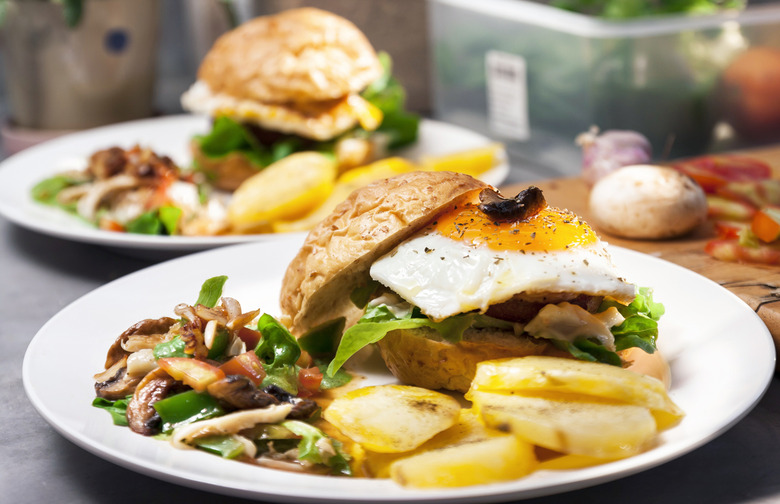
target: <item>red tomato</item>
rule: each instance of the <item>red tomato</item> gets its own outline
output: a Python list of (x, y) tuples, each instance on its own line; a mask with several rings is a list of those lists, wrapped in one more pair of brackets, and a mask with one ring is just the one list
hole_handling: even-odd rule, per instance
[(199, 392), (206, 390), (207, 386), (215, 381), (225, 377), (225, 373), (219, 368), (198, 359), (182, 357), (171, 357), (158, 359), (157, 364), (173, 378), (182, 382)]
[(299, 386), (298, 397), (308, 397), (319, 392), (323, 376), (322, 372), (316, 367), (309, 368), (302, 368), (299, 373), (298, 379), (300, 387)]
[(262, 336), (260, 332), (246, 327), (241, 327), (238, 332), (238, 336), (245, 344), (247, 349), (253, 350), (259, 342)]
[(260, 360), (253, 351), (248, 351), (230, 359), (220, 366), (225, 375), (242, 375), (248, 377), (258, 387), (266, 376), (265, 371)]
[(112, 219), (105, 217), (101, 217), (98, 224), (99, 228), (104, 230), (118, 232), (124, 232), (125, 228), (118, 222)]
[(780, 265), (780, 248), (775, 247), (768, 245), (761, 245), (757, 247), (748, 247), (740, 245), (738, 240), (730, 239), (732, 240), (712, 240), (705, 245), (705, 252), (709, 255), (720, 260), (731, 262), (751, 263), (769, 265)]
[(731, 221), (715, 221), (714, 225), (716, 236), (721, 239), (738, 239), (743, 230), (749, 227), (748, 223)]
[(707, 193), (713, 193), (720, 187), (730, 182), (739, 182), (765, 180), (771, 178), (772, 174), (771, 167), (762, 161), (745, 156), (730, 154), (720, 154), (703, 156), (687, 159), (672, 163), (672, 167), (696, 180)]

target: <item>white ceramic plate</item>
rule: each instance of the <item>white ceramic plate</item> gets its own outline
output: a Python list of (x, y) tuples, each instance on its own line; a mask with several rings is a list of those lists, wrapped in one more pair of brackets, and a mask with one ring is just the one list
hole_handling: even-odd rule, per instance
[[(143, 437), (113, 425), (107, 413), (90, 406), (94, 395), (92, 374), (102, 370), (107, 350), (120, 332), (141, 319), (171, 315), (176, 303), (194, 302), (203, 279), (222, 274), (229, 275), (224, 294), (238, 299), (246, 310), (258, 307), (271, 314), (278, 315), (278, 294), (283, 271), (301, 243), (296, 237), (216, 249), (162, 263), (114, 281), (82, 297), (53, 317), (34, 337), (24, 358), (23, 377), (26, 393), (41, 415), (61, 434), (87, 450), (130, 469), (187, 486), (244, 497), (277, 501), (480, 502), (526, 498), (581, 488), (632, 474), (673, 459), (715, 438), (741, 419), (758, 401), (768, 385), (774, 369), (774, 346), (766, 326), (745, 303), (713, 282), (679, 266), (629, 250), (613, 248), (613, 257), (623, 275), (640, 285), (654, 286), (656, 299), (664, 303), (667, 311), (660, 324), (661, 349), (670, 361), (673, 377), (671, 397), (688, 414), (680, 425), (662, 434), (657, 447), (632, 458), (585, 469), (537, 473), (514, 482), (465, 488), (422, 491), (405, 489), (388, 480), (349, 479), (288, 473), (252, 466), (196, 451), (179, 451), (165, 442)], [(394, 381), (384, 368), (359, 369), (368, 376), (367, 383), (385, 383)]]
[[(176, 236), (155, 236), (101, 231), (59, 209), (37, 203), (30, 196), (31, 188), (38, 182), (63, 170), (63, 162), (74, 159), (85, 159), (95, 151), (114, 146), (129, 148), (138, 143), (170, 157), (181, 166), (189, 166), (191, 159), (188, 149), (190, 138), (209, 131), (209, 120), (203, 117), (192, 115), (178, 115), (116, 124), (63, 136), (28, 149), (8, 158), (0, 164), (0, 215), (24, 227), (57, 237), (116, 248), (173, 251), (191, 251), (251, 241), (275, 241), (279, 234), (188, 237)], [(413, 147), (400, 151), (400, 154), (413, 160), (424, 154), (439, 154), (472, 148), (490, 143), (488, 138), (463, 128), (431, 120), (422, 120), (418, 141)], [(505, 180), (509, 172), (509, 163), (505, 161), (481, 176), (484, 181), (497, 187)]]

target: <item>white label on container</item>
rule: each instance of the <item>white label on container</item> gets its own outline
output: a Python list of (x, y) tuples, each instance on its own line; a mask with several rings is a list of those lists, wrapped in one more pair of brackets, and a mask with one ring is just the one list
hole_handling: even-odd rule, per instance
[(528, 140), (530, 135), (528, 108), (526, 66), (525, 59), (518, 55), (497, 51), (489, 51), (486, 55), (486, 86), (489, 124), (492, 131), (497, 134), (516, 140)]

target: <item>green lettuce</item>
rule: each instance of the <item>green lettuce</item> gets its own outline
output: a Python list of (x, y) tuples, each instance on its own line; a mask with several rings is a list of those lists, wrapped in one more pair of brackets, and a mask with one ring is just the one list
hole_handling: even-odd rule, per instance
[[(333, 376), (350, 357), (366, 346), (381, 341), (389, 331), (427, 327), (437, 331), (442, 338), (452, 343), (460, 341), (464, 331), (470, 327), (479, 328), (497, 328), (511, 330), (513, 325), (509, 322), (474, 313), (456, 315), (439, 322), (432, 321), (420, 313), (418, 307), (403, 316), (396, 316), (384, 303), (376, 306), (369, 306), (357, 323), (345, 331), (334, 357), (327, 369), (326, 376)], [(663, 305), (653, 300), (651, 288), (639, 288), (636, 298), (629, 304), (625, 305), (611, 299), (604, 300), (597, 311), (601, 312), (614, 305), (626, 320), (611, 329), (614, 337), (617, 352), (632, 347), (638, 347), (648, 353), (655, 352), (658, 333), (658, 321), (665, 311)], [(568, 352), (576, 359), (606, 363), (613, 365), (621, 365), (621, 360), (618, 354), (587, 338), (580, 338), (572, 342), (551, 339), (553, 345)]]
[(456, 315), (437, 322), (426, 317), (416, 308), (409, 313), (398, 318), (384, 303), (374, 306), (369, 306), (364, 314), (357, 323), (346, 330), (343, 335), (335, 356), (328, 367), (326, 376), (333, 376), (349, 358), (361, 349), (382, 339), (389, 331), (427, 327), (436, 331), (444, 339), (452, 343), (460, 342), (464, 331), (477, 322), (483, 326), (507, 323), (474, 313)]

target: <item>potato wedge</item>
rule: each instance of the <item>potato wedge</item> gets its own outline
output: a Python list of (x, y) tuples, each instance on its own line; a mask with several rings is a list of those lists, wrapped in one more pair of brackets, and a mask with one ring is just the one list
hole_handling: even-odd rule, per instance
[(393, 480), (404, 486), (425, 488), (448, 487), (458, 487), (481, 484), (486, 484), (517, 479), (531, 473), (535, 467), (536, 461), (532, 445), (514, 436), (499, 436), (423, 452), (418, 454), (395, 461), (390, 467), (390, 475)]
[(345, 172), (337, 179), (337, 183), (342, 184), (348, 184), (357, 187), (363, 186), (375, 181), (416, 170), (417, 166), (411, 161), (400, 157), (391, 157), (378, 160), (364, 166), (354, 168)]
[(679, 423), (685, 414), (668, 396), (665, 385), (659, 380), (618, 367), (605, 364), (553, 357), (539, 356), (524, 357), (486, 361), (479, 364), (470, 391), (518, 392), (530, 394), (551, 393), (576, 394), (613, 400), (649, 408), (657, 421), (659, 430), (663, 430)]
[(440, 155), (431, 155), (423, 156), (420, 161), (422, 169), (434, 171), (451, 171), (463, 173), (476, 177), (492, 168), (499, 163), (505, 154), (503, 145), (499, 143), (492, 143), (486, 146)]
[(336, 177), (336, 163), (331, 157), (315, 152), (298, 152), (272, 164), (243, 182), (233, 194), (228, 206), (228, 219), (236, 232), (246, 232), (278, 220), (293, 220), (303, 216), (321, 204), (331, 193)]
[(513, 434), (531, 443), (560, 452), (603, 458), (620, 458), (633, 455), (645, 448), (656, 435), (656, 423), (649, 410), (641, 406), (614, 403), (594, 398), (577, 398), (573, 396), (563, 399), (556, 399), (491, 392), (471, 391), (471, 398), (483, 421), (489, 427)]
[(369, 450), (382, 453), (395, 453), (413, 450), (439, 433), (453, 426), (459, 418), (460, 406), (457, 400), (445, 394), (417, 387), (396, 385), (385, 385), (362, 388), (352, 391), (334, 400), (323, 412), (323, 418), (335, 426), (346, 436)]
[(495, 437), (505, 437), (509, 435), (493, 429), (489, 429), (483, 424), (478, 415), (473, 409), (461, 409), (457, 423), (451, 427), (441, 432), (412, 451), (400, 453), (387, 453), (367, 452), (363, 462), (367, 472), (376, 478), (390, 478), (390, 467), (392, 463), (399, 459), (419, 454), (428, 451), (486, 440)]

